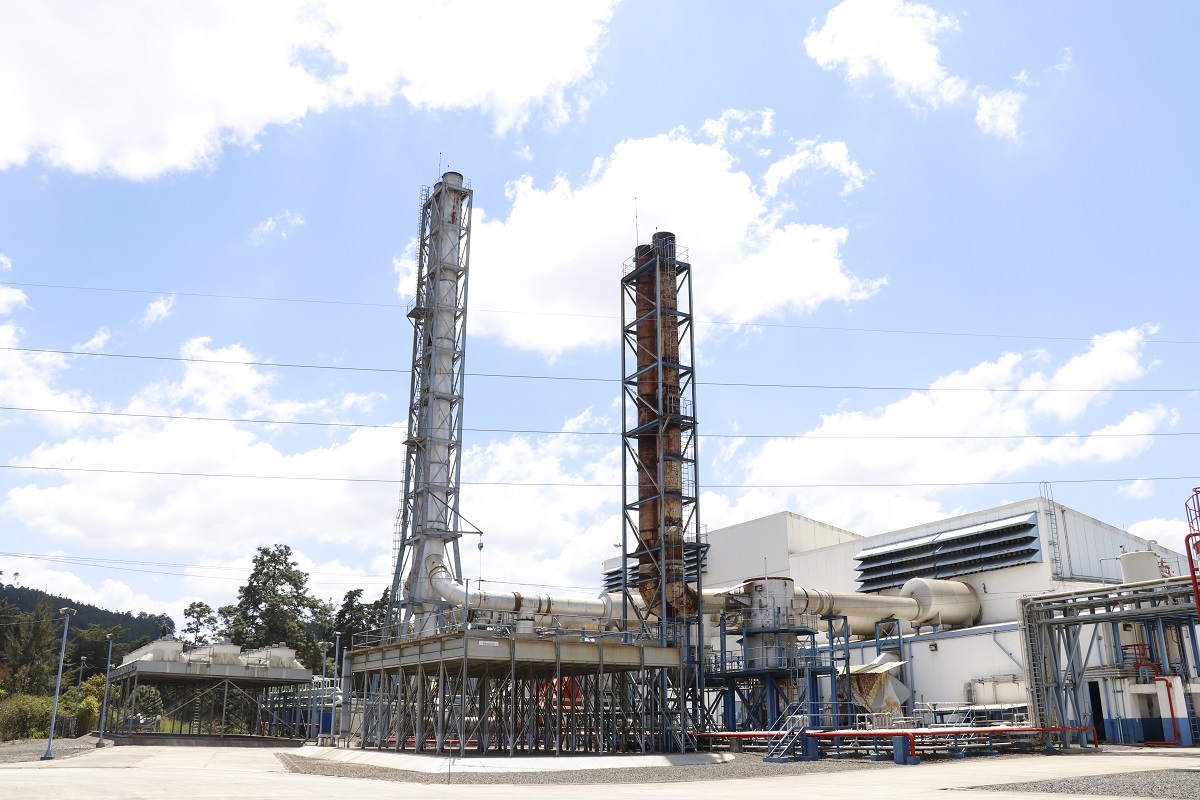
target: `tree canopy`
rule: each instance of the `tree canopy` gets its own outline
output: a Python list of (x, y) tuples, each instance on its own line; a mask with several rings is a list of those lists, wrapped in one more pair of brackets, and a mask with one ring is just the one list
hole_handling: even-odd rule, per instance
[(249, 649), (283, 643), (296, 649), (299, 657), (307, 667), (320, 669), (321, 651), (318, 645), (319, 638), (327, 638), (332, 632), (332, 608), (309, 594), (307, 573), (300, 570), (289, 546), (277, 544), (272, 547), (258, 547), (247, 583), (238, 590), (238, 603), (221, 607), (218, 612), (223, 631), (233, 642)]

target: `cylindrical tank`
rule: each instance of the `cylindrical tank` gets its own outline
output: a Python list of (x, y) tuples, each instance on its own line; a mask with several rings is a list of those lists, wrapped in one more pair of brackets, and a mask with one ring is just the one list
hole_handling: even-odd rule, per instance
[(1152, 551), (1123, 552), (1118, 558), (1122, 583), (1133, 583), (1160, 579), (1162, 575), (1160, 570), (1158, 555)]
[(906, 582), (900, 591), (900, 596), (914, 600), (918, 607), (917, 615), (909, 618), (915, 627), (932, 624), (956, 627), (973, 625), (980, 616), (981, 608), (978, 596), (972, 587), (964, 582), (922, 578), (912, 578)]
[(763, 578), (747, 581), (746, 593), (750, 599), (750, 608), (744, 613), (745, 645), (748, 668), (778, 668), (786, 666), (785, 658), (795, 642), (795, 636), (783, 633), (778, 629), (790, 627), (795, 597), (794, 581), (789, 578)]

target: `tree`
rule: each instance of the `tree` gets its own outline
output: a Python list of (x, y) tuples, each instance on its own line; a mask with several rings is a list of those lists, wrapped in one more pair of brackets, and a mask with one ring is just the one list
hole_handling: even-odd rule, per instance
[(211, 644), (209, 635), (216, 627), (218, 623), (217, 615), (209, 605), (201, 601), (194, 601), (183, 611), (186, 623), (183, 629), (185, 641), (195, 646), (201, 646)]
[(48, 600), (43, 597), (38, 600), (31, 613), (21, 615), (20, 623), (10, 633), (4, 649), (4, 660), (12, 671), (11, 681), (15, 691), (28, 694), (43, 695), (53, 691), (53, 682), (57, 666), (58, 651), (56, 647), (58, 640), (53, 608)]
[(350, 646), (355, 636), (379, 629), (384, 625), (390, 591), (386, 587), (380, 599), (372, 603), (363, 604), (362, 599), (363, 589), (355, 589), (347, 592), (334, 618), (333, 624), (334, 630), (340, 632), (344, 645)]
[(332, 612), (328, 605), (311, 596), (308, 591), (307, 574), (299, 569), (289, 546), (276, 544), (272, 547), (258, 547), (246, 585), (239, 589), (237, 603), (218, 609), (224, 633), (235, 643), (247, 648), (256, 648), (283, 642), (294, 648), (305, 666), (319, 665), (321, 654), (317, 644), (317, 635), (332, 622)]
[[(80, 663), (80, 657), (84, 657), (86, 661), (84, 675), (85, 681), (90, 676), (98, 674), (102, 676), (105, 674), (105, 661), (108, 656), (108, 634), (112, 633), (114, 642), (119, 642), (129, 633), (128, 629), (118, 626), (106, 629), (94, 624), (81, 629), (72, 628), (73, 633), (67, 656), (67, 667), (72, 670)], [(114, 662), (118, 661), (119, 648), (114, 646), (113, 656)], [(76, 672), (65, 673), (64, 681), (68, 679), (65, 675), (77, 676)]]

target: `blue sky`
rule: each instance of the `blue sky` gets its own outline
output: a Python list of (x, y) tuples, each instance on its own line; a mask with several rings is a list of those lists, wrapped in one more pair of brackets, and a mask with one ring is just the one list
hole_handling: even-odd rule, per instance
[[(29, 584), (119, 609), (179, 612), (189, 601), (230, 602), (256, 545), (291, 544), (323, 598), (360, 586), (375, 596), (387, 581), (401, 461), (412, 331), (404, 315), (420, 188), (448, 167), (464, 173), (475, 190), (468, 372), (605, 379), (609, 382), (469, 377), (462, 513), (485, 532), (482, 555), (468, 544), (469, 577), (588, 593), (619, 535), (618, 279), (639, 234), (672, 229), (694, 263), (701, 383), (700, 393), (702, 520), (710, 529), (787, 509), (867, 535), (1036, 495), (1047, 480), (1059, 502), (1177, 549), (1186, 530), (1182, 507), (1195, 478), (1197, 333), (1190, 301), (1198, 171), (1189, 34), (1200, 20), (1193, 4), (846, 2), (839, 4), (596, 3), (494, 4), (175, 3), (7, 4), (0, 10), (0, 287), (0, 570)], [(115, 473), (207, 473), (218, 477)]]

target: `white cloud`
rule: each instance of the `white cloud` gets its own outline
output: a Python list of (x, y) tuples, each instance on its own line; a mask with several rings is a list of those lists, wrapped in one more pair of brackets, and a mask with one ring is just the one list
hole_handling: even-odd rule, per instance
[[(18, 308), (26, 306), (28, 297), (18, 289), (0, 284), (0, 315), (8, 315)], [(0, 272), (11, 271), (12, 267), (11, 259), (0, 251)]]
[(469, 0), (376, 4), (336, 3), (325, 0), (278, 0), (274, 2), (84, 3), (48, 0), (37, 3), (0, 5), (0, 104), (5, 118), (0, 130), (0, 170), (38, 158), (53, 167), (83, 173), (110, 173), (137, 181), (210, 164), (227, 144), (250, 146), (267, 126), (293, 123), (331, 108), (390, 103), (398, 95), (415, 108), (435, 110), (477, 110), (491, 117), (498, 134), (523, 126), (539, 108), (553, 124), (569, 118), (567, 90), (589, 80), (601, 40), (615, 7), (613, 0), (565, 3), (537, 0), (520, 6)]
[[(22, 346), (20, 329), (11, 322), (0, 324), (0, 352), (0, 404), (23, 407), (80, 410), (90, 410), (96, 408), (95, 402), (81, 392), (60, 389), (56, 385), (68, 367), (68, 356), (54, 353), (24, 352), (14, 349)], [(81, 418), (71, 414), (43, 414), (36, 418), (56, 432), (75, 430), (81, 423)]]
[[(10, 489), (0, 510), (53, 543), (123, 549), (151, 548), (164, 552), (203, 554), (208, 559), (238, 556), (258, 544), (336, 541), (361, 544), (363, 530), (381, 531), (380, 542), (388, 543), (398, 487), (373, 483), (158, 476), (39, 471), (28, 473), (29, 483)], [(291, 452), (270, 438), (276, 432), (269, 427), (188, 419), (196, 415), (212, 417), (267, 417), (284, 420), (361, 405), (364, 397), (303, 400), (274, 396), (270, 373), (250, 364), (186, 363), (178, 380), (163, 380), (142, 388), (120, 411), (137, 414), (162, 414), (180, 418), (160, 419), (122, 417), (90, 418), (88, 428), (62, 441), (46, 443), (11, 460), (29, 466), (246, 475), (367, 478), (402, 475), (402, 429), (357, 429), (342, 439)], [(258, 360), (237, 344), (217, 349), (202, 337), (186, 342), (180, 349), (182, 357), (226, 361)]]
[(1146, 499), (1154, 495), (1154, 486), (1152, 482), (1144, 479), (1138, 479), (1128, 484), (1117, 487), (1118, 493), (1135, 500)]
[(860, 83), (878, 72), (890, 79), (896, 96), (913, 104), (923, 104), (931, 108), (956, 102), (967, 89), (966, 80), (950, 74), (942, 64), (940, 51), (935, 42), (940, 33), (959, 29), (955, 17), (941, 15), (929, 6), (897, 0), (846, 0), (828, 12), (821, 28), (809, 32), (804, 41), (807, 53), (825, 70), (843, 69), (847, 82)]
[[(1153, 541), (1162, 546), (1186, 555), (1185, 546), (1185, 539), (1189, 532), (1187, 520), (1178, 519), (1152, 518), (1135, 523), (1127, 527), (1129, 533), (1149, 541)], [(1184, 570), (1188, 569), (1186, 557), (1180, 566)]]
[(287, 238), (289, 228), (298, 227), (305, 225), (304, 217), (286, 210), (281, 214), (270, 217), (256, 225), (250, 236), (251, 243), (256, 246), (261, 244), (269, 237), (278, 230), (280, 238)]
[[(718, 118), (705, 120), (700, 127), (700, 133), (711, 138), (719, 145), (752, 141), (773, 135), (774, 129), (774, 111), (768, 108), (760, 111), (748, 111), (736, 109), (726, 109)], [(753, 124), (754, 119), (758, 119), (758, 125)]]
[(845, 179), (841, 193), (845, 196), (862, 187), (870, 172), (864, 170), (850, 158), (848, 148), (843, 141), (819, 142), (813, 139), (795, 142), (796, 148), (793, 154), (771, 164), (763, 177), (763, 194), (768, 197), (774, 197), (778, 192), (781, 184), (805, 168), (810, 167), (835, 171)]
[(1074, 69), (1073, 56), (1073, 48), (1068, 46), (1063, 49), (1059, 62), (1048, 68), (1048, 71), (1058, 72), (1061, 76)]
[(148, 327), (168, 317), (171, 313), (175, 300), (175, 294), (167, 296), (160, 296), (148, 305), (140, 320), (141, 327)]
[[(230, 566), (246, 562), (256, 546), (286, 541), (299, 553), (333, 543), (353, 551), (352, 563), (371, 562), (369, 570), (300, 559), (302, 569), (331, 573), (310, 579), (322, 596), (341, 597), (352, 580), (367, 584), (377, 595), (390, 575), (389, 548), (398, 488), (395, 484), (270, 480), (30, 471), (27, 483), (7, 492), (0, 513), (32, 530), (45, 545), (75, 551), (84, 545), (110, 551), (170, 553), (175, 561)], [(188, 362), (178, 380), (150, 384), (129, 401), (125, 412), (183, 415), (178, 419), (92, 418), (91, 429), (60, 442), (45, 444), (12, 460), (33, 466), (199, 473), (370, 478), (403, 475), (403, 427), (356, 430), (332, 443), (286, 452), (264, 427), (191, 419), (187, 415), (295, 417), (299, 412), (328, 412), (361, 405), (362, 395), (307, 401), (275, 396), (263, 369)], [(619, 483), (619, 451), (606, 439), (552, 435), (535, 437), (517, 436), (471, 447), (464, 453), (463, 515), (484, 531), (483, 573), (493, 584), (519, 582), (599, 587), (599, 560), (610, 555), (621, 528), (611, 510), (614, 484)], [(191, 576), (162, 591), (169, 609), (182, 609), (181, 594), (203, 594), (208, 601), (236, 582), (214, 580), (212, 570), (187, 570)], [(212, 349), (206, 340), (193, 340), (180, 349), (183, 355), (235, 361), (253, 355), (239, 346)], [(608, 430), (612, 420), (589, 409), (562, 423), (563, 431)], [(479, 555), (473, 538), (464, 541), (464, 568), (473, 579), (479, 576)], [(482, 485), (478, 483), (575, 483), (578, 487)], [(80, 586), (80, 598), (96, 596)]]
[(1020, 139), (1019, 122), (1020, 110), (1027, 97), (1026, 93), (1005, 89), (990, 94), (984, 91), (977, 91), (977, 111), (975, 119), (978, 126), (984, 133), (992, 134), (1019, 143)]
[[(535, 186), (532, 177), (524, 176), (506, 187), (511, 204), (507, 218), (494, 220), (476, 206), (472, 241), (471, 334), (498, 336), (508, 345), (554, 357), (570, 349), (610, 347), (617, 274), (636, 246), (633, 213), (636, 196), (641, 241), (648, 241), (655, 230), (673, 230), (698, 268), (694, 288), (697, 308), (704, 308), (704, 317), (748, 322), (790, 312), (807, 313), (828, 302), (850, 303), (872, 296), (886, 281), (857, 278), (842, 264), (841, 251), (848, 234), (847, 229), (785, 221), (747, 174), (736, 169), (730, 152), (716, 143), (694, 141), (682, 128), (665, 135), (621, 141), (607, 157), (597, 159), (588, 177), (576, 183), (561, 175), (545, 188)], [(396, 263), (401, 297), (412, 296), (415, 250), (411, 248)], [(747, 273), (774, 287), (772, 292), (728, 292)], [(554, 254), (532, 259), (529, 254)]]
[(74, 349), (78, 351), (93, 352), (101, 351), (111, 338), (110, 333), (106, 327), (102, 327), (85, 343), (76, 345)]
[(27, 295), (18, 289), (0, 284), (0, 315), (9, 315), (18, 308), (27, 306)]
[[(740, 465), (746, 484), (768, 486), (848, 484), (929, 484), (890, 488), (754, 489), (711, 502), (704, 512), (710, 525), (726, 524), (787, 508), (866, 535), (940, 518), (953, 511), (942, 506), (943, 483), (992, 481), (1075, 464), (1112, 464), (1143, 453), (1153, 444), (1149, 434), (1175, 422), (1176, 412), (1155, 404), (1085, 432), (1056, 439), (1032, 438), (1103, 406), (1104, 392), (1071, 393), (1056, 391), (1070, 386), (1108, 388), (1138, 379), (1144, 370), (1137, 363), (1145, 327), (1094, 337), (1087, 349), (1050, 374), (1030, 370), (1038, 361), (1012, 352), (933, 381), (931, 387), (871, 411), (842, 410), (822, 416), (822, 423), (797, 439), (770, 440), (756, 447), (742, 447)], [(1127, 356), (1112, 349), (1118, 340), (1132, 341)], [(924, 435), (966, 438), (910, 438)]]

